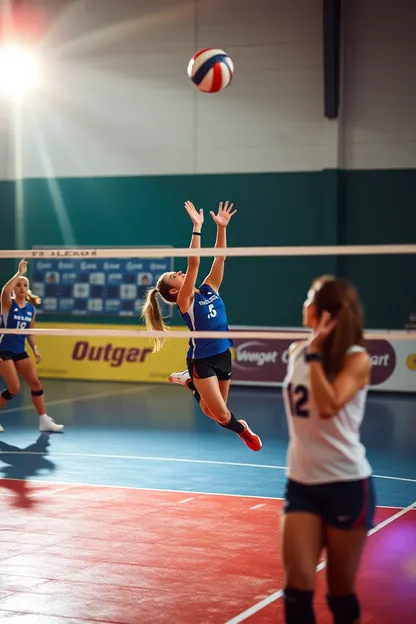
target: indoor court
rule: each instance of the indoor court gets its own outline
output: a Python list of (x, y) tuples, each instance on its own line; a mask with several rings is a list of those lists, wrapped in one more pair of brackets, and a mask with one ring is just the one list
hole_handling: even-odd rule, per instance
[[(64, 434), (38, 434), (28, 395), (2, 419), (5, 432), (0, 441), (1, 478), (1, 563), (0, 615), (3, 622), (45, 624), (166, 622), (231, 624), (243, 621), (261, 623), (282, 622), (282, 574), (278, 544), (278, 519), (282, 502), (287, 434), (280, 390), (233, 388), (230, 401), (232, 408), (255, 426), (265, 443), (261, 453), (254, 455), (233, 435), (216, 427), (201, 413), (186, 388), (91, 382), (47, 381), (45, 387), (52, 417), (66, 425)], [(414, 623), (416, 572), (416, 497), (415, 440), (412, 432), (416, 397), (371, 395), (362, 434), (374, 469), (378, 502), (377, 525), (368, 543), (358, 582), (363, 603), (365, 624)], [(324, 604), (324, 568), (318, 575), (318, 623), (331, 623)]]
[[(0, 624), (313, 624), (411, 624), (416, 623), (416, 0), (0, 0)], [(355, 596), (354, 576), (372, 513), (371, 469), (376, 493), (376, 515), (359, 570)], [(312, 336), (310, 345), (291, 352), (293, 341)], [(317, 550), (326, 547), (317, 567), (313, 607), (311, 602)], [(168, 338), (161, 351), (153, 352), (153, 339)], [(288, 461), (294, 494), (285, 491)], [(280, 544), (281, 516), (285, 508), (284, 549)], [(185, 380), (188, 355), (192, 377)]]

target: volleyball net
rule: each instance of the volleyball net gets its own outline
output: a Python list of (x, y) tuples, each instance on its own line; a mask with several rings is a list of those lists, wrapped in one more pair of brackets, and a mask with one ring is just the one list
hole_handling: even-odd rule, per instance
[[(380, 389), (414, 391), (416, 387), (416, 293), (411, 281), (416, 273), (416, 245), (401, 245), (377, 245), (203, 248), (199, 249), (161, 247), (121, 248), (45, 248), (0, 251), (0, 273), (4, 284), (15, 273), (20, 259), (26, 258), (31, 290), (43, 300), (37, 309), (36, 328), (1, 329), (2, 334), (29, 334), (35, 337), (44, 358), (38, 369), (40, 376), (55, 378), (157, 382), (167, 381), (168, 373), (185, 368), (188, 339), (227, 337), (233, 340), (234, 383), (280, 386), (285, 372), (288, 345), (294, 340), (307, 337), (308, 333), (302, 326), (302, 306), (313, 279), (325, 273), (345, 278), (356, 287), (363, 303), (366, 319), (366, 336), (372, 358), (374, 385)], [(227, 256), (221, 294), (226, 306), (230, 328), (228, 332), (188, 331), (173, 306), (163, 306), (163, 313), (172, 332), (148, 332), (139, 317), (147, 290), (154, 286), (162, 273), (179, 270), (186, 271), (186, 260), (190, 255), (202, 258), (197, 287), (208, 274), (214, 257)], [(159, 353), (152, 354), (152, 338), (167, 338), (165, 345)]]

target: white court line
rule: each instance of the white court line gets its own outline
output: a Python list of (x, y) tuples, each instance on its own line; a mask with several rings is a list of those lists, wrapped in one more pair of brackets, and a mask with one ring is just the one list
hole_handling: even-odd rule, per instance
[[(238, 615), (228, 621), (224, 624), (239, 624), (247, 619), (270, 604), (281, 598), (283, 595), (284, 590), (282, 588)], [(416, 501), (407, 507), (402, 509), (392, 516), (388, 518), (369, 531), (370, 536), (377, 532), (386, 526), (410, 511), (416, 509)], [(316, 571), (318, 572), (322, 570), (326, 567), (326, 561), (323, 561), (317, 566)]]
[(396, 480), (409, 482), (416, 483), (416, 479), (404, 478), (391, 476), (383, 475), (379, 475), (373, 474), (372, 476), (375, 478), (391, 480)]
[(43, 492), (43, 490), (37, 492), (36, 497), (38, 498), (42, 496), (53, 495), (61, 491), (66, 491), (72, 488), (68, 488), (63, 486), (62, 487), (51, 490), (48, 490), (48, 488), (45, 488)]
[(194, 500), (194, 497), (191, 497), (184, 499), (180, 501), (179, 500), (177, 504), (181, 504), (186, 503), (190, 501)]
[[(201, 496), (210, 496), (236, 498), (254, 500), (278, 501), (285, 500), (281, 497), (274, 497), (257, 495), (237, 494), (214, 492), (204, 492), (200, 491), (147, 487), (141, 487), (114, 485), (102, 484), (96, 484), (81, 482), (78, 483), (61, 481), (55, 481), (35, 479), (30, 479), (30, 483), (34, 483), (69, 486), (74, 487), (108, 488), (132, 491), (144, 491), (170, 493), (191, 494)], [(398, 510), (407, 509), (399, 506), (389, 506), (377, 505), (377, 508), (381, 508)], [(0, 478), (0, 485), (2, 480), (17, 481), (23, 481), (20, 479), (10, 479)]]
[[(277, 470), (286, 470), (287, 466), (280, 466), (238, 462), (232, 462), (213, 460), (203, 460), (187, 458), (156, 457), (152, 456), (122, 455), (106, 454), (75, 453), (65, 452), (58, 452), (53, 454), (56, 456), (81, 457), (90, 458), (131, 460), (142, 461), (187, 463), (236, 467), (243, 467), (264, 469)], [(373, 474), (373, 478), (377, 478), (416, 483), (416, 479), (379, 475)], [(4, 451), (4, 453), (17, 454), (17, 451)], [(36, 455), (41, 453), (35, 452), (27, 452), (28, 455)]]
[[(130, 387), (126, 389), (108, 392), (104, 392), (80, 396), (70, 397), (53, 401), (47, 401), (47, 407), (83, 401), (87, 401), (114, 396), (138, 393), (155, 388), (154, 384), (153, 385), (141, 386)], [(8, 409), (3, 411), (4, 414), (27, 410), (33, 408), (33, 403)]]
[[(63, 486), (58, 488), (52, 489), (52, 490), (46, 487), (42, 489), (36, 491), (36, 499), (47, 496), (54, 495), (59, 492), (63, 491), (67, 491), (71, 489), (71, 486), (70, 487), (66, 486)], [(2, 481), (6, 480), (16, 481), (20, 481), (22, 480), (12, 479), (1, 479)], [(30, 484), (32, 482), (30, 481), (26, 481), (26, 484)], [(10, 493), (14, 491), (10, 489)], [(9, 490), (8, 488), (4, 488), (4, 489)], [(33, 492), (30, 492), (30, 494), (33, 494)]]
[[(30, 479), (30, 483), (34, 483), (56, 485), (66, 485), (70, 487), (107, 488), (120, 490), (170, 493), (171, 494), (191, 494), (201, 496), (214, 496), (256, 500), (279, 501), (284, 499), (277, 497), (273, 497), (256, 495), (236, 494), (213, 492), (205, 492), (189, 490), (147, 487), (141, 487), (114, 485), (86, 483), (84, 482), (75, 483), (72, 481), (68, 482), (62, 481), (55, 481), (35, 479)], [(23, 481), (22, 479), (4, 478), (0, 478), (0, 485), (3, 480), (12, 481)], [(393, 507), (393, 509), (400, 509), (397, 507)]]
[[(90, 454), (74, 453), (54, 453), (54, 455), (74, 457), (85, 457), (92, 458), (133, 460), (193, 463), (200, 464), (255, 468), (277, 470), (286, 470), (287, 466), (280, 466), (238, 462), (232, 462), (208, 460), (202, 460), (183, 458), (173, 458), (129, 455)], [(68, 398), (47, 402), (47, 406), (53, 406), (110, 397), (139, 393), (149, 390), (155, 389), (156, 385), (147, 385), (145, 386), (139, 386), (122, 390), (92, 394)], [(373, 474), (374, 478), (386, 479), (416, 483), (415, 479)], [(9, 413), (21, 411), (32, 408), (33, 404), (29, 404), (5, 410), (3, 413)], [(22, 454), (16, 451), (3, 451), (3, 453), (10, 454)], [(26, 454), (34, 455), (42, 453), (31, 452)]]
[(255, 510), (260, 508), (266, 505), (264, 504), (266, 503), (263, 503), (255, 505), (252, 507), (250, 507), (251, 510)]
[[(64, 486), (51, 490), (47, 489), (49, 488), (44, 488), (44, 490), (38, 490), (34, 495), (37, 499), (41, 497), (49, 496), (50, 495), (54, 495), (59, 492), (63, 491), (67, 491), (72, 488), (70, 487), (65, 487)], [(26, 483), (31, 483), (31, 480)]]

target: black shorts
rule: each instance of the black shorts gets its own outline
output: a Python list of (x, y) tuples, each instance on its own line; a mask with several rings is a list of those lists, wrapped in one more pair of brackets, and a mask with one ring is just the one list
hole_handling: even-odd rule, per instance
[(15, 362), (29, 358), (29, 356), (26, 351), (20, 352), (22, 353), (17, 353), (9, 351), (0, 351), (0, 361), (7, 361), (11, 360)]
[(374, 527), (375, 500), (375, 493), (372, 478), (362, 480), (311, 485), (302, 484), (289, 479), (286, 486), (284, 509), (285, 513), (298, 512), (308, 512), (320, 516), (323, 521), (324, 525), (331, 526), (341, 529), (363, 528), (370, 529)]
[(192, 379), (205, 379), (216, 376), (221, 381), (231, 380), (232, 367), (231, 352), (229, 349), (227, 351), (210, 357), (197, 359), (187, 359), (187, 365), (189, 374)]

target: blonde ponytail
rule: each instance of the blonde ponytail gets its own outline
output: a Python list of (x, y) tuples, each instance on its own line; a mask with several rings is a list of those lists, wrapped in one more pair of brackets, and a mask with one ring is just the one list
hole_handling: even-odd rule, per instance
[(26, 301), (27, 301), (34, 305), (40, 305), (41, 301), (41, 299), (33, 293), (32, 292), (29, 288), (26, 295)]
[[(40, 305), (41, 303), (41, 299), (31, 291), (29, 279), (25, 276), (21, 276), (17, 279), (22, 279), (26, 281), (28, 288), (25, 298), (25, 300), (33, 305)], [(12, 295), (15, 299), (15, 292), (14, 291)]]
[[(141, 316), (145, 323), (147, 330), (152, 331), (167, 331), (169, 330), (168, 326), (164, 323), (157, 296), (158, 292), (157, 288), (150, 289), (147, 294), (145, 303), (142, 309)], [(154, 343), (153, 353), (157, 352), (161, 349), (165, 342), (165, 339), (155, 338)]]

